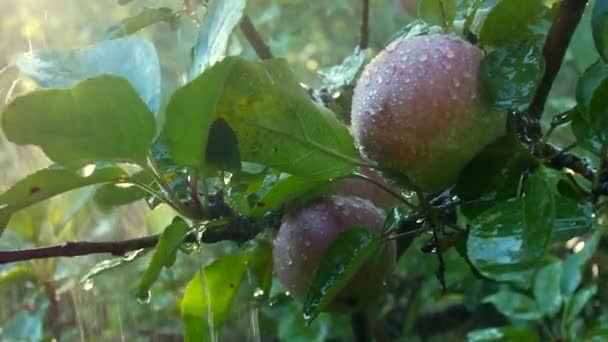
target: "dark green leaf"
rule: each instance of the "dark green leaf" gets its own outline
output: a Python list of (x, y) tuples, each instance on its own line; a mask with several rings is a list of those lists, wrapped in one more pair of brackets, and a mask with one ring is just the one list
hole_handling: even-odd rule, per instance
[(211, 125), (209, 129), (205, 163), (209, 166), (214, 167), (220, 170), (233, 171), (241, 171), (241, 161), (238, 142), (235, 133), (225, 120), (221, 119), (216, 119)]
[(35, 91), (17, 98), (7, 106), (2, 114), (2, 127), (8, 139), (13, 142), (22, 145), (32, 144), (40, 146), (51, 160), (68, 167), (78, 167), (99, 161), (130, 162), (145, 165), (147, 153), (155, 133), (155, 123), (153, 115), (124, 78), (106, 75), (84, 80), (70, 89), (55, 89)]
[(104, 74), (108, 74), (125, 77), (152, 111), (157, 112), (160, 106), (161, 75), (158, 57), (154, 46), (148, 41), (135, 37), (129, 37), (118, 39), (102, 41), (87, 49), (65, 50), (47, 50), (35, 51), (19, 57), (16, 63), (20, 71), (31, 78), (44, 88), (68, 88), (85, 79)]
[(127, 179), (128, 175), (122, 169), (113, 167), (97, 169), (86, 178), (73, 171), (57, 168), (52, 168), (41, 170), (28, 176), (15, 184), (0, 196), (0, 235), (8, 222), (12, 214), (33, 204), (65, 192), (90, 185), (117, 182)]
[(563, 270), (561, 262), (554, 262), (542, 267), (537, 273), (534, 280), (533, 289), (534, 295), (540, 311), (544, 314), (550, 317), (558, 312), (562, 305), (563, 298), (561, 293), (560, 282)]
[(310, 322), (317, 316), (348, 283), (367, 259), (371, 257), (379, 251), (381, 246), (381, 239), (377, 234), (366, 228), (352, 228), (338, 235), (323, 254), (314, 275), (303, 306), (303, 313), (305, 321)]
[(608, 2), (601, 0), (597, 0), (595, 3), (592, 14), (592, 19), (591, 23), (594, 42), (597, 50), (601, 56), (604, 62), (608, 62), (608, 27), (607, 23), (608, 19)]
[[(539, 168), (527, 178), (524, 190), (523, 219), (524, 217), (523, 249), (534, 248), (541, 248), (542, 251), (546, 250), (553, 231), (556, 211), (555, 210), (555, 201), (553, 193), (548, 181), (546, 179), (543, 168)], [(545, 246), (541, 245), (538, 240), (545, 241)], [(532, 242), (531, 246), (525, 245)]]
[(267, 298), (270, 292), (272, 282), (273, 268), (272, 249), (272, 245), (269, 241), (262, 239), (257, 239), (254, 243), (247, 251), (249, 263), (254, 274), (257, 280), (260, 292), (254, 293), (254, 296), (263, 296)]
[(582, 140), (588, 140), (590, 135), (589, 130), (598, 135), (603, 139), (608, 138), (608, 99), (605, 95), (608, 90), (608, 68), (603, 62), (598, 61), (587, 69), (579, 79), (576, 89), (576, 97), (578, 106), (581, 112), (581, 116), (589, 125), (586, 130), (584, 125), (579, 124), (579, 131), (588, 132), (582, 135), (587, 138)]
[(160, 22), (168, 22), (175, 19), (175, 15), (170, 8), (145, 8), (143, 11), (133, 16), (121, 20), (110, 27), (104, 34), (104, 39), (113, 39), (130, 35), (139, 31), (147, 27)]
[(541, 22), (546, 10), (542, 1), (516, 0), (494, 0), (486, 2), (486, 6), (477, 11), (475, 21), (480, 23), (481, 27), (474, 27), (474, 32), (478, 33), (479, 41), (483, 44), (498, 46), (518, 40), (536, 40), (540, 37), (536, 32), (535, 26)]
[(489, 328), (471, 331), (467, 335), (467, 342), (511, 342), (515, 341), (522, 342), (538, 342), (539, 340), (537, 336), (534, 332), (522, 327), (501, 327), (497, 328)]
[(400, 222), (407, 218), (407, 212), (401, 207), (392, 207), (387, 213), (385, 220), (383, 224), (382, 231), (384, 232), (388, 231), (392, 229), (398, 229)]
[(577, 243), (584, 243), (583, 249), (569, 256), (564, 260), (563, 265), (564, 272), (561, 281), (561, 288), (564, 295), (568, 296), (575, 292), (575, 291), (581, 283), (583, 269), (594, 254), (599, 244), (601, 238), (604, 232), (604, 228), (600, 226), (595, 229), (592, 235), (585, 240), (582, 240)]
[(327, 183), (327, 181), (321, 181), (313, 180), (292, 176), (287, 176), (276, 183), (261, 197), (249, 214), (252, 217), (259, 217), (268, 212), (292, 201), (300, 199), (304, 200), (308, 194), (313, 193)]
[(592, 207), (589, 203), (583, 202), (580, 203), (565, 196), (557, 195), (555, 200), (556, 206), (556, 216), (555, 218), (553, 238), (556, 241), (565, 241), (571, 238), (582, 235), (591, 229), (593, 220), (593, 211)]
[(500, 313), (512, 319), (527, 320), (533, 321), (542, 318), (542, 313), (540, 312), (536, 302), (531, 298), (523, 294), (504, 289), (488, 297), (484, 298), (483, 303), (492, 303)]
[(432, 25), (442, 26), (446, 28), (451, 27), (456, 15), (456, 0), (420, 0), (418, 3), (418, 16), (426, 22)]
[(341, 124), (332, 113), (312, 102), (293, 75), (284, 60), (276, 59), (256, 63), (235, 57), (228, 57), (207, 70), (200, 76), (176, 92), (168, 105), (163, 136), (175, 161), (179, 164), (195, 167), (204, 167), (211, 123), (220, 118), (226, 121), (236, 134), (243, 161), (256, 162), (299, 176), (329, 178), (348, 173), (355, 165), (361, 162), (351, 136), (346, 127)]
[(222, 59), (225, 55), (227, 49), (230, 36), (235, 27), (240, 21), (244, 11), (246, 3), (246, 0), (226, 0), (222, 1), (211, 1), (206, 10), (202, 25), (199, 31), (198, 39), (193, 51), (193, 58), (190, 75), (191, 80), (196, 77), (209, 67)]
[(597, 155), (600, 155), (602, 146), (602, 142), (600, 138), (597, 133), (597, 131), (591, 124), (587, 122), (582, 113), (578, 113), (574, 115), (571, 124), (571, 128), (572, 132), (576, 138), (577, 142), (580, 146), (588, 151)]
[(592, 284), (577, 291), (568, 301), (564, 310), (563, 319), (563, 324), (567, 327), (571, 325), (586, 305), (597, 292), (598, 289), (596, 284)]
[(226, 318), (236, 293), (247, 271), (247, 256), (242, 254), (225, 256), (206, 267), (193, 278), (189, 283), (184, 294), (181, 305), (181, 313), (185, 329), (185, 342), (191, 342), (208, 341), (219, 332)]
[(497, 49), (488, 54), (482, 61), (480, 67), (480, 77), (487, 95), (495, 108), (518, 111), (525, 111), (531, 102), (544, 72), (544, 60), (541, 49), (534, 43), (522, 42), (516, 42)]
[(165, 228), (160, 237), (145, 273), (140, 280), (137, 294), (138, 298), (145, 298), (149, 297), (150, 288), (157, 279), (160, 274), (163, 267), (170, 267), (175, 260), (177, 250), (188, 233), (189, 228), (186, 222), (180, 218), (175, 218), (171, 224)]

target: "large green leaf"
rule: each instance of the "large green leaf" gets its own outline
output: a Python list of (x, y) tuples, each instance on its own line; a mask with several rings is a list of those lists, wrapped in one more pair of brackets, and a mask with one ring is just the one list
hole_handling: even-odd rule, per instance
[(189, 283), (184, 294), (181, 305), (181, 313), (185, 329), (185, 342), (196, 342), (212, 340), (211, 336), (216, 336), (226, 318), (236, 293), (247, 270), (247, 256), (243, 254), (225, 256), (206, 267), (193, 278)]
[(587, 131), (586, 134), (577, 134), (577, 138), (580, 139), (579, 135), (583, 135), (588, 141), (593, 134), (598, 135), (605, 140), (608, 136), (608, 99), (605, 95), (608, 90), (608, 68), (603, 62), (598, 61), (587, 69), (579, 79), (576, 88), (576, 96), (578, 107), (580, 110), (582, 119), (589, 125), (583, 129), (579, 123), (579, 130)]
[(604, 62), (608, 62), (608, 45), (607, 47), (608, 39), (608, 1), (598, 0), (595, 3), (592, 14), (592, 21), (591, 21), (593, 37), (596, 48), (602, 58)]
[(434, 25), (446, 27), (446, 28), (451, 27), (456, 15), (456, 0), (419, 0), (417, 7), (418, 16), (427, 23)]
[(77, 167), (100, 161), (130, 162), (145, 165), (147, 153), (155, 133), (155, 124), (153, 115), (137, 95), (126, 79), (114, 76), (104, 75), (82, 81), (70, 89), (60, 89), (38, 90), (19, 97), (9, 104), (2, 114), (2, 127), (9, 140), (20, 145), (32, 144), (40, 146), (50, 159), (67, 167)]
[(124, 181), (129, 177), (121, 168), (109, 167), (94, 170), (90, 175), (84, 177), (73, 171), (59, 168), (52, 168), (41, 170), (24, 178), (0, 195), (0, 235), (8, 222), (12, 214), (33, 204), (65, 192), (90, 185)]
[(525, 320), (529, 320), (533, 321), (541, 318), (542, 314), (539, 309), (537, 303), (531, 298), (523, 294), (504, 289), (496, 293), (487, 297), (482, 301), (485, 303), (492, 303), (500, 313), (512, 319)]
[(192, 79), (200, 74), (206, 69), (222, 59), (225, 55), (227, 49), (230, 36), (235, 27), (240, 21), (244, 11), (246, 3), (246, 0), (224, 0), (222, 1), (211, 1), (206, 11), (196, 44), (193, 50), (193, 60), (190, 75)]
[(561, 262), (553, 262), (541, 268), (536, 274), (533, 285), (533, 290), (534, 296), (538, 305), (538, 309), (544, 314), (551, 316), (558, 312), (562, 305), (563, 299), (560, 286), (560, 280), (562, 276), (563, 268)]
[(546, 10), (542, 1), (518, 0), (492, 0), (487, 2), (484, 6), (476, 12), (475, 23), (474, 32), (478, 33), (479, 41), (483, 44), (487, 44), (496, 46), (519, 40), (537, 40), (539, 37), (535, 26), (539, 24), (542, 20)]
[(143, 39), (135, 37), (124, 38), (102, 41), (88, 48), (72, 50), (41, 50), (22, 55), (17, 60), (16, 64), (21, 72), (27, 75), (44, 88), (68, 88), (85, 79), (104, 74), (108, 74), (125, 77), (153, 112), (158, 112), (160, 105), (161, 77), (159, 60), (154, 46), (149, 42)]
[(495, 108), (518, 111), (522, 111), (526, 110), (531, 102), (538, 84), (544, 72), (544, 60), (541, 49), (534, 43), (524, 42), (516, 42), (497, 49), (488, 54), (482, 61), (480, 67), (480, 78), (484, 85), (485, 91)]
[(303, 307), (303, 312), (305, 321), (310, 322), (317, 316), (348, 283), (364, 263), (367, 260), (379, 251), (381, 246), (381, 237), (369, 229), (356, 227), (348, 230), (338, 235), (323, 254), (316, 270), (305, 300)]
[(467, 243), (467, 250), (468, 258), (476, 269), (483, 275), (489, 278), (501, 281), (512, 281), (526, 284), (544, 254), (553, 233), (555, 217), (555, 200), (550, 186), (542, 168), (527, 178), (524, 197), (497, 203), (492, 207), (481, 214), (472, 221)]
[(238, 57), (228, 57), (207, 70), (200, 76), (176, 92), (168, 104), (163, 137), (175, 161), (179, 164), (195, 167), (205, 166), (209, 132), (212, 122), (223, 119), (236, 134), (242, 160), (267, 165), (292, 174), (302, 176), (328, 178), (347, 173), (360, 161), (351, 136), (346, 127), (341, 124), (331, 112), (313, 103), (295, 78), (284, 60), (276, 59), (263, 62), (250, 62)]
[(182, 218), (175, 218), (171, 224), (165, 228), (160, 237), (145, 273), (141, 278), (137, 294), (137, 298), (149, 298), (149, 294), (150, 288), (157, 279), (160, 274), (163, 267), (169, 267), (174, 263), (178, 247), (180, 246), (189, 231), (188, 225)]

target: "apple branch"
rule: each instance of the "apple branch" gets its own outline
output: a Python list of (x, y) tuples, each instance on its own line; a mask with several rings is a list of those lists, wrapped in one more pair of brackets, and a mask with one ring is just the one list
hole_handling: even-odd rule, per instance
[(244, 15), (239, 25), (241, 30), (250, 44), (253, 48), (260, 59), (265, 60), (273, 58), (273, 56), (269, 47), (264, 41), (259, 33), (255, 28), (249, 16)]
[[(156, 234), (143, 237), (117, 241), (88, 241), (66, 242), (62, 244), (52, 246), (24, 249), (4, 251), (0, 251), (0, 264), (5, 264), (14, 262), (38, 259), (44, 259), (60, 257), (71, 257), (95, 254), (109, 254), (115, 256), (121, 256), (130, 251), (141, 249), (155, 247), (161, 235)], [(245, 242), (255, 237), (264, 227), (276, 225), (276, 218), (271, 215), (259, 221), (254, 221), (239, 217), (232, 217), (228, 219), (227, 224), (208, 228), (203, 231), (200, 242), (207, 243), (214, 243), (227, 240), (238, 242)], [(196, 233), (191, 233), (185, 238), (184, 242), (197, 243)]]

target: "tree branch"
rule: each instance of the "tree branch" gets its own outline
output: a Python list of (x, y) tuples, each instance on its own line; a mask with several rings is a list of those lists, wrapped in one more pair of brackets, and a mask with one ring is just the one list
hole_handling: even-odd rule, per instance
[(250, 18), (246, 15), (244, 15), (239, 25), (241, 30), (247, 39), (250, 44), (253, 48), (260, 59), (265, 60), (273, 58), (270, 48), (266, 44), (259, 33), (255, 28)]
[[(146, 248), (151, 248), (157, 245), (160, 235), (158, 234), (143, 237), (118, 241), (112, 241), (94, 242), (88, 241), (68, 242), (58, 245), (43, 247), (6, 251), (0, 251), (0, 264), (37, 259), (43, 259), (59, 257), (70, 257), (97, 254), (110, 254), (116, 256), (121, 256), (130, 251)], [(227, 225), (220, 227), (215, 227), (204, 230), (201, 238), (201, 242), (206, 243), (214, 243), (226, 240), (238, 242), (244, 242), (249, 240), (256, 236), (269, 222), (254, 222), (248, 219), (237, 217), (232, 217)], [(191, 233), (185, 238), (184, 242), (196, 243), (196, 233)]]
[(539, 139), (541, 134), (539, 121), (543, 113), (546, 102), (554, 81), (558, 73), (572, 36), (581, 18), (588, 0), (563, 0), (560, 5), (556, 16), (549, 31), (544, 45), (543, 52), (545, 60), (545, 72), (526, 115), (536, 123), (531, 132), (531, 138), (535, 141)]
[(369, 0), (362, 0), (362, 10), (360, 28), (360, 33), (359, 48), (363, 50), (368, 47), (369, 35), (369, 6), (370, 8)]

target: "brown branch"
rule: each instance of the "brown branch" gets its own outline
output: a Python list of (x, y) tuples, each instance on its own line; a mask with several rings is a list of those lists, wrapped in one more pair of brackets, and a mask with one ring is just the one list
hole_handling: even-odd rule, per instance
[[(68, 242), (58, 245), (25, 249), (5, 251), (0, 251), (0, 264), (37, 259), (43, 259), (59, 257), (71, 257), (95, 254), (110, 254), (116, 256), (121, 256), (130, 251), (146, 248), (151, 248), (157, 245), (160, 235), (158, 234), (143, 237), (118, 241), (112, 241), (94, 242), (88, 241)], [(242, 218), (238, 217), (233, 217), (225, 226), (206, 229), (203, 233), (201, 238), (201, 242), (206, 243), (214, 243), (226, 240), (238, 242), (244, 242), (249, 240), (256, 236), (265, 225)], [(192, 243), (196, 242), (196, 234), (189, 234), (184, 241)]]
[(240, 23), (240, 28), (243, 33), (252, 47), (255, 51), (258, 57), (263, 60), (271, 59), (273, 56), (270, 49), (266, 44), (259, 33), (255, 28), (250, 18), (246, 15), (244, 15)]
[(369, 35), (369, 6), (370, 8), (369, 0), (362, 0), (362, 10), (360, 28), (360, 33), (359, 48), (363, 50), (368, 47)]
[(543, 54), (545, 59), (545, 72), (532, 102), (528, 110), (528, 115), (532, 118), (539, 120), (541, 117), (550, 91), (561, 66), (564, 57), (572, 36), (581, 18), (588, 0), (563, 0), (560, 5), (556, 16), (546, 38), (543, 50)]

